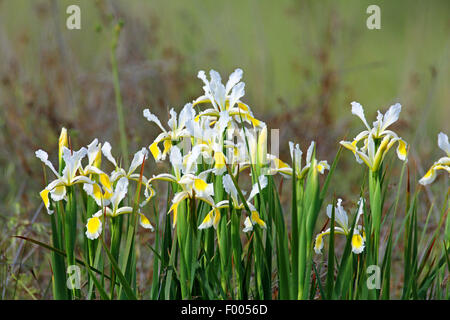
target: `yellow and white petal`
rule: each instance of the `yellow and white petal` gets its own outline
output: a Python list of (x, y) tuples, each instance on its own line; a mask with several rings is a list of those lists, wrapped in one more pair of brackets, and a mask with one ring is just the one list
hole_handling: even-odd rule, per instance
[(133, 208), (129, 206), (126, 206), (122, 207), (118, 209), (114, 212), (113, 211), (113, 216), (117, 216), (123, 214), (128, 214), (133, 212)]
[(400, 137), (398, 140), (397, 154), (399, 159), (403, 161), (406, 161), (407, 159), (407, 143), (403, 140)]
[(50, 191), (47, 189), (45, 189), (41, 191), (40, 194), (41, 197), (47, 210), (48, 215), (49, 214), (53, 214), (53, 210), (50, 209), (50, 201), (49, 196), (48, 196)]
[(123, 177), (127, 177), (126, 171), (122, 168), (117, 167), (111, 174), (110, 180), (113, 184), (121, 178)]
[(260, 217), (257, 211), (252, 211), (251, 214), (251, 219), (253, 223), (254, 224), (258, 224), (261, 228), (266, 229), (266, 224)]
[(219, 209), (218, 211), (216, 208), (215, 213), (213, 224), (214, 229), (217, 229), (219, 223), (221, 218), (221, 214)]
[(82, 174), (82, 175), (86, 175), (95, 174), (99, 175), (103, 173), (100, 169), (92, 165), (88, 165), (83, 169), (81, 170)]
[(214, 213), (214, 209), (207, 214), (202, 222), (198, 228), (199, 229), (206, 229), (212, 227), (214, 223), (214, 219), (215, 215)]
[(352, 143), (356, 148), (356, 146), (360, 140), (366, 139), (370, 132), (367, 130), (365, 130), (361, 132), (353, 139)]
[(427, 172), (419, 181), (420, 184), (425, 185), (431, 184), (435, 179), (436, 178), (436, 174), (435, 165), (433, 165)]
[(171, 174), (163, 173), (153, 177), (147, 181), (150, 182), (150, 183), (155, 180), (161, 180), (176, 183), (178, 183), (177, 178)]
[(194, 189), (199, 196), (210, 196), (214, 195), (214, 191), (212, 183), (206, 183), (203, 179), (197, 178), (195, 178), (194, 181)]
[(185, 191), (181, 191), (176, 194), (172, 200), (172, 205), (168, 212), (169, 215), (173, 210), (173, 227), (175, 227), (177, 220), (177, 212), (178, 206), (181, 202), (187, 198), (188, 198), (189, 194)]
[[(196, 199), (204, 202), (212, 207), (217, 208), (219, 208), (219, 207), (214, 205), (214, 201), (212, 197), (210, 196), (204, 195), (206, 196), (196, 196)], [(222, 202), (222, 201), (218, 203), (221, 204)], [(226, 207), (227, 206), (223, 206), (220, 208), (224, 207)]]
[(52, 189), (50, 192), (52, 200), (56, 202), (60, 201), (64, 199), (66, 195), (66, 188), (63, 184)]
[(249, 217), (246, 217), (245, 222), (244, 220), (244, 225), (243, 232), (246, 232), (244, 233), (251, 231), (253, 231), (253, 225)]
[(112, 193), (113, 191), (112, 185), (108, 175), (105, 173), (103, 173), (99, 175), (99, 180), (103, 187), (107, 192)]
[(288, 164), (277, 158), (274, 158), (272, 161), (274, 165), (276, 170), (280, 172), (284, 172), (287, 174), (292, 174), (292, 170)]
[(348, 149), (354, 153), (358, 150), (357, 149), (356, 144), (353, 143), (349, 141), (340, 141), (340, 144), (344, 147)]
[(145, 199), (140, 205), (140, 207), (142, 207), (146, 205), (155, 195), (156, 193), (155, 191), (149, 183), (147, 183), (145, 187), (144, 193)]
[(94, 182), (90, 179), (88, 177), (82, 176), (74, 176), (71, 182), (72, 185), (76, 184), (80, 184), (84, 183), (93, 184)]
[(226, 159), (224, 154), (222, 153), (224, 152), (215, 152), (214, 155), (214, 173), (217, 175), (221, 175), (227, 170), (226, 167)]
[(325, 235), (329, 233), (324, 232), (320, 232), (322, 233), (317, 234), (315, 241), (314, 250), (316, 254), (320, 254), (323, 252), (321, 252), (324, 246), (323, 237)]
[(323, 174), (325, 170), (329, 170), (330, 168), (330, 167), (327, 161), (325, 160), (323, 160), (319, 162), (318, 163), (316, 166), (317, 171), (321, 174)]
[(356, 254), (359, 254), (363, 252), (365, 245), (363, 237), (358, 233), (354, 233), (352, 237), (351, 244), (352, 248), (352, 252)]
[(83, 190), (96, 201), (97, 205), (101, 207), (103, 205), (107, 205), (107, 204), (103, 202), (103, 194), (101, 189), (99, 185), (95, 183), (93, 184), (84, 184), (83, 186)]
[(63, 150), (63, 147), (67, 147), (68, 145), (68, 138), (67, 129), (63, 127), (60, 134), (58, 144), (59, 147), (58, 158), (59, 163), (61, 163)]
[(161, 159), (164, 160), (171, 149), (172, 147), (172, 140), (171, 142), (170, 138), (168, 138), (164, 140), (163, 144), (164, 148), (163, 152), (161, 156)]
[(154, 227), (151, 224), (149, 220), (144, 214), (140, 213), (139, 214), (140, 219), (139, 221), (140, 225), (144, 228), (147, 229), (151, 229), (149, 230), (154, 231)]
[(160, 141), (154, 141), (149, 147), (149, 149), (153, 156), (155, 160), (156, 161), (160, 161), (161, 157), (161, 152), (158, 146), (158, 142)]
[[(396, 141), (394, 138), (391, 142), (391, 136), (389, 135), (385, 135), (378, 147), (377, 151), (376, 152), (372, 159), (372, 171), (377, 171), (383, 160), (385, 156), (389, 150)], [(373, 143), (373, 139), (370, 139), (369, 141), (368, 148), (368, 152), (369, 150), (373, 151), (372, 147), (375, 148)]]
[(100, 217), (96, 216), (93, 216), (87, 220), (86, 228), (86, 232), (85, 233), (87, 237), (88, 238), (92, 240), (97, 239), (100, 235), (102, 231), (102, 223)]

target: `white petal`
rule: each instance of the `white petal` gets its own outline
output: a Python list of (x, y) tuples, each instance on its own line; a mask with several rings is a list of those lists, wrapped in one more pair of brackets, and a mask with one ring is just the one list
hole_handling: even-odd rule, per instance
[(254, 197), (266, 187), (268, 183), (267, 177), (263, 175), (261, 175), (258, 179), (259, 183), (259, 187), (257, 182), (252, 187), (252, 189), (249, 196), (247, 201), (251, 201)]
[(442, 132), (440, 132), (438, 136), (438, 145), (443, 151), (447, 153), (447, 157), (448, 155), (450, 158), (450, 145), (448, 136)]
[(223, 186), (226, 192), (230, 195), (234, 202), (237, 202), (238, 198), (238, 193), (236, 188), (230, 175), (229, 174), (225, 174), (227, 175), (223, 176)]
[(195, 111), (193, 108), (191, 103), (187, 103), (183, 108), (180, 113), (179, 116), (179, 120), (178, 127), (180, 128), (184, 127), (187, 122), (195, 118)]
[(100, 145), (98, 144), (98, 140), (96, 137), (88, 146), (87, 151), (89, 163), (90, 166), (95, 160), (99, 151), (100, 151)]
[(117, 167), (117, 163), (114, 157), (112, 156), (111, 151), (112, 148), (109, 142), (106, 141), (103, 145), (101, 150), (102, 150), (103, 155), (116, 167)]
[(142, 148), (140, 151), (136, 152), (134, 156), (128, 172), (128, 176), (130, 176), (137, 168), (137, 167), (141, 166), (144, 160), (148, 158), (148, 152), (146, 148)]
[(114, 215), (117, 216), (123, 214), (128, 214), (133, 212), (133, 208), (129, 206), (126, 206), (122, 207), (116, 210)]
[(244, 225), (245, 227), (244, 226), (243, 232), (248, 232), (253, 230), (253, 225), (249, 217), (246, 217), (245, 222), (244, 220)]
[(239, 68), (238, 68), (230, 75), (226, 85), (226, 94), (229, 94), (230, 90), (240, 81), (243, 75), (243, 71)]
[(207, 79), (205, 72), (202, 70), (201, 69), (198, 73), (197, 77), (203, 81), (205, 85), (209, 87), (209, 81)]
[(177, 127), (177, 114), (173, 108), (171, 108), (169, 112), (170, 116), (169, 120), (168, 121), (168, 125), (172, 131), (175, 131)]
[(309, 165), (311, 162), (312, 155), (314, 150), (315, 143), (316, 142), (312, 141), (307, 151), (306, 161), (306, 165)]
[(48, 154), (44, 151), (40, 149), (35, 152), (36, 157), (40, 159), (44, 164), (48, 166), (57, 177), (59, 177), (59, 175), (57, 171), (55, 169), (52, 164), (48, 159)]
[(365, 117), (364, 112), (362, 105), (357, 102), (353, 101), (355, 102), (351, 102), (352, 110), (352, 114), (356, 115), (362, 120), (365, 125), (369, 130), (371, 129), (368, 124)]
[(145, 109), (143, 112), (143, 115), (148, 121), (153, 122), (159, 126), (165, 133), (166, 131), (161, 124), (161, 123), (157, 116), (151, 113), (149, 109)]
[(341, 204), (342, 203), (342, 199), (338, 199), (337, 206), (335, 212), (335, 214), (336, 220), (341, 227), (345, 230), (348, 230), (348, 217), (346, 212)]
[(233, 87), (229, 100), (230, 100), (228, 108), (232, 108), (236, 103), (241, 98), (245, 95), (245, 83), (242, 82)]
[(116, 210), (121, 202), (125, 196), (127, 192), (128, 184), (128, 179), (125, 177), (121, 177), (123, 178), (120, 178), (116, 185), (113, 196), (111, 198), (111, 202), (113, 206), (114, 210)]
[(385, 114), (383, 118), (383, 122), (381, 130), (383, 131), (384, 130), (393, 123), (397, 121), (399, 117), (399, 115), (401, 111), (401, 106), (399, 103), (395, 103), (397, 104), (392, 105)]

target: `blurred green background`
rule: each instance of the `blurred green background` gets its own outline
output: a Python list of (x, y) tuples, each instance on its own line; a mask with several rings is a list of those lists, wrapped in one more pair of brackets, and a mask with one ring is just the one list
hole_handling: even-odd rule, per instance
[[(364, 106), (369, 123), (375, 119), (377, 108), (383, 111), (396, 101), (402, 104), (401, 120), (392, 127), (411, 145), (409, 161), (415, 175), (420, 176), (443, 153), (437, 147), (437, 135), (441, 130), (449, 135), (450, 103), (449, 79), (450, 73), (450, 1), (287, 1), (199, 1), (124, 1), (98, 1), (0, 0), (0, 178), (0, 297), (48, 298), (48, 261), (46, 253), (9, 237), (16, 234), (26, 234), (44, 241), (48, 240), (48, 221), (44, 211), (38, 210), (40, 204), (39, 193), (43, 186), (41, 162), (34, 157), (34, 151), (41, 148), (49, 152), (51, 160), (56, 161), (58, 136), (62, 126), (68, 127), (75, 149), (95, 139), (112, 142), (114, 154), (120, 154), (119, 135), (110, 59), (114, 27), (120, 19), (124, 23), (116, 51), (130, 153), (150, 144), (157, 134), (156, 128), (143, 118), (142, 111), (146, 106), (166, 120), (169, 107), (177, 109), (202, 94), (202, 82), (196, 77), (198, 70), (217, 69), (224, 79), (237, 67), (243, 68), (246, 93), (244, 101), (250, 105), (256, 117), (266, 122), (270, 128), (280, 129), (281, 151), (287, 161), (289, 140), (298, 142), (305, 150), (312, 139), (318, 142), (318, 156), (331, 162), (338, 149), (338, 142), (346, 136), (350, 139), (364, 127), (361, 121), (350, 113), (350, 102), (356, 100)], [(357, 199), (363, 168), (357, 165), (351, 153), (344, 153), (331, 189), (340, 197)], [(66, 7), (75, 3), (81, 7), (81, 30), (67, 30), (66, 25)], [(368, 30), (366, 9), (372, 3), (381, 7), (381, 30)], [(20, 278), (11, 289), (12, 275)], [(153, 162), (147, 169), (151, 173), (156, 168)], [(441, 186), (433, 186), (438, 197)], [(429, 193), (427, 201), (434, 201), (434, 195)], [(402, 164), (393, 162), (398, 171)]]

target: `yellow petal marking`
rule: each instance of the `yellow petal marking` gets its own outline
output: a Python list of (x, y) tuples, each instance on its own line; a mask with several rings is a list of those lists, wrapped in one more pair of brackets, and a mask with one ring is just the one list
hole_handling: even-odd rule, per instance
[(361, 248), (363, 244), (363, 240), (362, 236), (358, 234), (354, 234), (352, 237), (352, 241), (351, 243), (353, 248), (355, 249), (359, 249)]
[(157, 142), (155, 142), (151, 144), (149, 148), (155, 160), (158, 160), (161, 152), (160, 151), (158, 147)]
[(93, 217), (89, 219), (87, 223), (87, 229), (90, 234), (96, 234), (101, 224), (100, 219), (97, 217)]
[(266, 228), (266, 224), (265, 223), (262, 219), (261, 220), (257, 211), (252, 211), (251, 215), (251, 219), (259, 225), (260, 227), (265, 228)]
[(194, 181), (194, 185), (196, 190), (202, 191), (206, 190), (206, 189), (208, 185), (204, 180), (200, 179), (195, 179)]
[(104, 174), (100, 174), (99, 181), (100, 179), (100, 182), (103, 186), (108, 192), (112, 192), (112, 188), (110, 180), (107, 174), (103, 173)]
[(40, 195), (47, 209), (48, 207), (49, 209), (49, 198), (48, 193), (49, 195), (49, 190), (45, 189), (40, 192)]

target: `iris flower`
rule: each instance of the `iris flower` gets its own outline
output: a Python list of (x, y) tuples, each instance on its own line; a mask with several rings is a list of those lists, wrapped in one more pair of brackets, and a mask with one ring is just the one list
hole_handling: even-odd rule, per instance
[[(140, 178), (140, 173), (135, 173), (136, 169), (141, 166), (144, 160), (148, 158), (148, 151), (144, 147), (140, 151), (136, 152), (134, 156), (128, 171), (118, 166), (116, 159), (112, 155), (111, 150), (111, 146), (109, 142), (105, 142), (102, 148), (102, 152), (105, 157), (115, 166), (115, 170), (111, 173), (111, 181), (114, 182), (123, 177), (125, 177), (128, 179), (133, 180), (138, 182)], [(147, 183), (147, 179), (143, 176), (142, 179), (143, 183)]]
[[(294, 145), (294, 143), (289, 141), (290, 152), (291, 158), (294, 163), (295, 160), (295, 174), (298, 180), (301, 180), (305, 178), (311, 166), (312, 154), (314, 150), (315, 143), (316, 142), (312, 141), (307, 151), (305, 162), (305, 166), (302, 166), (302, 157), (303, 153), (300, 148), (298, 143)], [(293, 173), (293, 169), (288, 164), (277, 158), (271, 155), (269, 157), (271, 160), (272, 166), (270, 171), (273, 173), (279, 173), (283, 176), (288, 178), (292, 177)], [(321, 161), (317, 162), (316, 169), (319, 173), (323, 174), (325, 170), (329, 170), (330, 166), (326, 160)]]
[[(358, 163), (364, 163), (374, 172), (378, 170), (384, 158), (388, 151), (394, 144), (398, 143), (397, 150), (397, 155), (400, 160), (405, 161), (407, 160), (407, 143), (394, 132), (386, 128), (398, 120), (401, 110), (401, 106), (399, 103), (392, 105), (384, 115), (378, 111), (377, 121), (373, 122), (373, 127), (371, 128), (365, 118), (363, 108), (358, 102), (352, 102), (352, 113), (358, 116), (363, 122), (367, 129), (357, 135), (352, 142), (346, 141), (341, 141), (340, 144), (353, 152)], [(364, 145), (360, 148), (357, 146), (360, 141), (364, 141)]]
[[(208, 228), (212, 226), (216, 229), (221, 217), (219, 209), (224, 208), (228, 208), (231, 201), (231, 204), (234, 209), (241, 210), (245, 208), (245, 205), (239, 201), (238, 192), (234, 184), (230, 175), (226, 174), (223, 178), (223, 184), (225, 191), (230, 195), (230, 200), (223, 200), (216, 204), (211, 206), (214, 208), (207, 214), (202, 223), (198, 228), (203, 229)], [(250, 221), (252, 225), (258, 224), (261, 228), (266, 228), (266, 224), (260, 217), (258, 212), (254, 206), (251, 202), (252, 199), (267, 186), (268, 181), (266, 176), (262, 175), (258, 178), (258, 182), (253, 185), (249, 196), (246, 201), (246, 203), (251, 212), (250, 213)]]
[[(158, 117), (151, 113), (149, 109), (145, 109), (143, 112), (144, 117), (149, 121), (155, 123), (162, 131), (149, 147), (150, 150), (156, 161), (164, 160), (169, 152), (174, 142), (178, 142), (185, 137), (190, 137), (189, 133), (186, 129), (186, 123), (195, 117), (195, 111), (191, 103), (187, 103), (181, 111), (178, 117), (173, 108), (170, 111), (170, 116), (168, 123), (170, 130), (166, 130), (162, 125)], [(162, 141), (164, 148), (162, 153), (158, 146)]]
[(108, 175), (99, 169), (101, 161), (101, 157), (102, 153), (101, 149), (101, 145), (98, 141), (98, 139), (94, 139), (91, 144), (89, 144), (87, 149), (88, 163), (84, 168), (80, 166), (80, 173), (85, 176), (96, 175), (98, 176), (100, 184), (98, 183), (88, 184), (84, 184), (83, 188), (89, 195), (93, 197), (99, 206), (102, 206), (102, 201), (106, 201), (107, 206), (109, 199), (112, 194), (112, 188), (110, 179)]
[(51, 214), (54, 212), (50, 208), (49, 193), (52, 200), (56, 202), (63, 200), (65, 197), (67, 192), (66, 188), (76, 184), (85, 184), (83, 183), (93, 184), (94, 182), (86, 176), (79, 175), (78, 172), (81, 167), (81, 160), (86, 156), (87, 152), (86, 148), (82, 147), (79, 151), (71, 152), (68, 148), (64, 147), (62, 149), (62, 156), (65, 166), (60, 176), (52, 164), (48, 159), (48, 154), (41, 149), (35, 152), (36, 157), (40, 159), (44, 164), (48, 166), (55, 175), (56, 179), (49, 183), (45, 189), (40, 192), (41, 197), (46, 207), (48, 213)]
[(208, 80), (204, 71), (203, 70), (199, 71), (198, 76), (204, 83), (204, 95), (200, 96), (193, 103), (193, 107), (199, 104), (210, 103), (212, 108), (207, 109), (200, 113), (197, 118), (204, 116), (219, 117), (221, 111), (225, 111), (238, 122), (241, 123), (241, 118), (254, 126), (258, 126), (262, 123), (254, 117), (249, 106), (244, 103), (240, 100), (245, 94), (245, 83), (241, 82), (240, 81), (244, 72), (240, 69), (236, 69), (229, 77), (227, 84), (223, 86), (220, 74), (214, 70), (210, 70), (210, 80)]
[[(119, 206), (127, 194), (129, 181), (126, 177), (121, 177), (117, 182), (109, 202), (109, 206), (104, 206), (90, 218), (87, 220), (86, 229), (86, 236), (90, 239), (96, 239), (101, 234), (102, 230), (102, 219), (104, 215), (111, 217), (116, 217), (123, 214), (129, 214), (133, 212), (133, 208), (129, 206)], [(154, 230), (150, 223), (147, 217), (138, 211), (140, 220), (140, 224), (143, 228)]]
[(219, 118), (211, 128), (209, 119), (205, 118), (201, 118), (200, 121), (194, 121), (192, 120), (188, 121), (186, 126), (191, 136), (192, 141), (195, 147), (199, 148), (204, 161), (208, 164), (214, 164), (213, 173), (217, 175), (222, 175), (226, 170), (226, 165), (228, 162), (227, 156), (225, 151), (234, 147), (232, 142), (224, 139), (224, 132), (228, 125), (229, 116), (225, 115)]
[[(354, 229), (351, 242), (352, 252), (356, 254), (360, 254), (364, 250), (365, 244), (365, 233), (363, 227), (360, 225), (358, 225), (359, 218), (363, 213), (363, 207), (364, 203), (362, 197), (359, 202), (359, 207), (355, 223), (356, 227)], [(337, 205), (335, 208), (335, 220), (339, 226), (334, 226), (334, 233), (344, 235), (348, 237), (351, 231), (351, 227), (349, 226), (348, 217), (346, 212), (342, 206), (342, 199), (338, 199)], [(330, 234), (331, 230), (330, 227), (324, 231), (318, 234), (316, 237), (314, 249), (316, 254), (320, 254), (322, 249), (324, 245), (323, 241), (323, 237)], [(331, 220), (332, 210), (332, 206), (330, 203), (327, 207), (327, 215)]]
[[(178, 205), (185, 199), (195, 199), (200, 200), (212, 206), (214, 205), (214, 201), (211, 196), (214, 195), (214, 192), (212, 183), (207, 183), (206, 180), (211, 170), (206, 170), (197, 175), (195, 174), (197, 165), (197, 159), (200, 153), (200, 148), (196, 147), (188, 154), (183, 157), (180, 150), (177, 146), (172, 146), (170, 154), (170, 159), (173, 169), (174, 174), (164, 173), (155, 176), (148, 180), (148, 184), (152, 183), (155, 180), (163, 180), (177, 184), (181, 189), (181, 191), (177, 192), (172, 200), (172, 204), (168, 213), (173, 212), (173, 226), (176, 226)], [(144, 203), (148, 202), (149, 198), (147, 198)]]
[(446, 170), (450, 175), (450, 145), (448, 136), (441, 131), (438, 136), (438, 144), (439, 148), (443, 150), (447, 155), (436, 161), (427, 172), (418, 182), (423, 185), (431, 184), (435, 179), (437, 175), (436, 170)]

